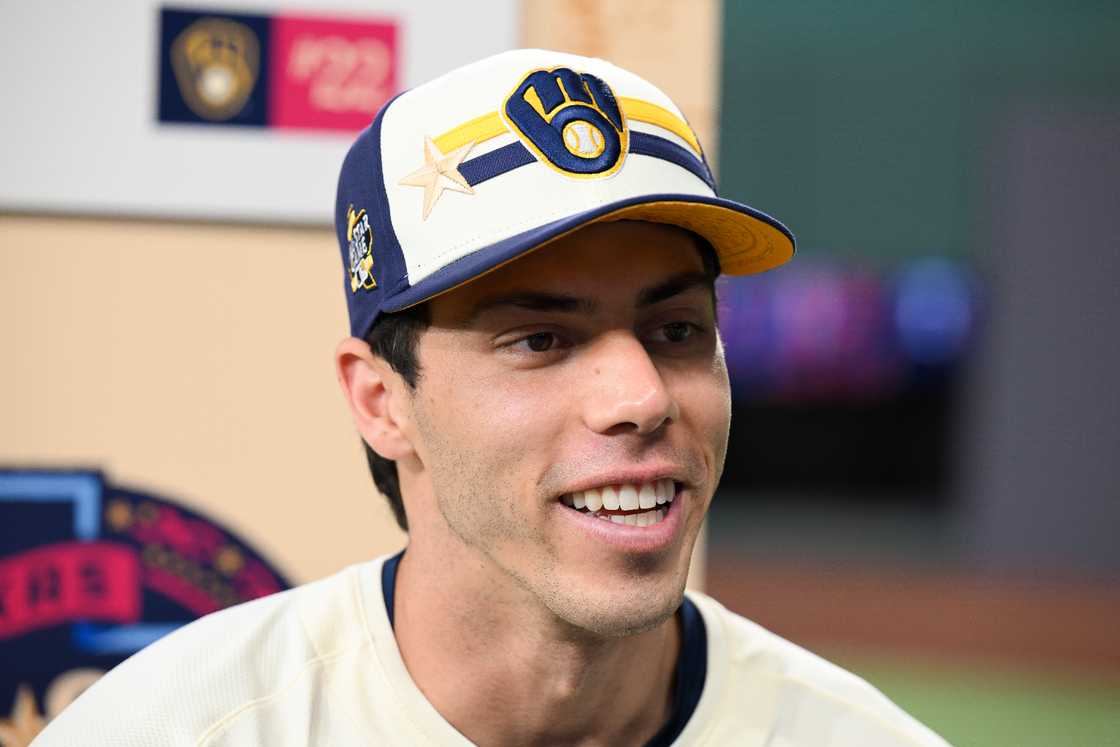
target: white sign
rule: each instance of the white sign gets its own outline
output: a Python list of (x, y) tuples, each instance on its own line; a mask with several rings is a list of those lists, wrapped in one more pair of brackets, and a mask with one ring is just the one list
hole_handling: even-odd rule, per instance
[[(0, 210), (323, 224), (332, 222), (337, 172), (353, 135), (344, 133), (160, 123), (157, 116), (160, 61), (160, 4), (146, 0), (110, 2), (28, 2), (0, 1), (0, 50), (4, 72), (0, 79), (0, 99), (5, 103), (0, 122)], [(336, 0), (329, 5), (243, 0), (189, 2), (171, 4), (175, 9), (320, 16), (393, 22), (397, 25), (398, 79), (407, 89), (460, 65), (517, 46), (517, 0), (458, 3), (429, 0)]]

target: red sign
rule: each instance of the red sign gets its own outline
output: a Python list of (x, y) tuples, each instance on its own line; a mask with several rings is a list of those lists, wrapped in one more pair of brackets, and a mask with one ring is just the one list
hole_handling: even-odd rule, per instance
[(139, 571), (136, 554), (131, 547), (107, 542), (68, 542), (42, 546), (0, 560), (0, 640), (34, 630), (76, 620), (88, 619), (122, 623), (138, 620), (140, 612)]
[(273, 17), (271, 39), (269, 125), (276, 127), (356, 131), (368, 125), (376, 112), (397, 90), (399, 67), (396, 23), (355, 21), (285, 16)]

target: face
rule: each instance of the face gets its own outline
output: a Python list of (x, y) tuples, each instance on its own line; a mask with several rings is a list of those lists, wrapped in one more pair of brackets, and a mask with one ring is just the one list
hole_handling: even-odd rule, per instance
[(648, 629), (670, 617), (680, 603), (694, 541), (723, 468), (730, 416), (728, 379), (716, 323), (711, 286), (694, 239), (681, 229), (639, 221), (591, 225), (430, 302), (431, 324), (417, 343), (421, 375), (411, 404), (417, 452), (439, 516), (451, 535), (478, 555), (496, 583), (516, 584), (561, 621), (601, 636), (627, 635)]

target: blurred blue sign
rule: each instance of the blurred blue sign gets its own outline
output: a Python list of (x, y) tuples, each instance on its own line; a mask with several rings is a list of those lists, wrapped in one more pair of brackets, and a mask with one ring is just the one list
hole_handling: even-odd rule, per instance
[(980, 303), (978, 283), (973, 273), (959, 261), (936, 257), (914, 260), (888, 273), (800, 256), (797, 261), (779, 270), (755, 276), (725, 279), (720, 285), (721, 326), (734, 393), (747, 401), (801, 401), (876, 400), (899, 395), (952, 372), (968, 353), (976, 336)]

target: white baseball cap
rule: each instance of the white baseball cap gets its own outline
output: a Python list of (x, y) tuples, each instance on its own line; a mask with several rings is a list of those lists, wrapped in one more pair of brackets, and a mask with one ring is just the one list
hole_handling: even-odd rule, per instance
[(777, 220), (751, 207), (717, 197), (713, 177), (695, 133), (668, 95), (638, 76), (602, 60), (543, 50), (514, 50), (467, 65), (399, 95), (384, 105), (351, 147), (341, 169), (335, 213), (337, 235), (342, 252), (352, 335), (364, 337), (381, 313), (399, 311), (458, 286), (589, 223), (626, 219), (665, 223), (685, 228), (710, 242), (725, 274), (753, 274), (784, 264), (794, 253), (794, 235)]

